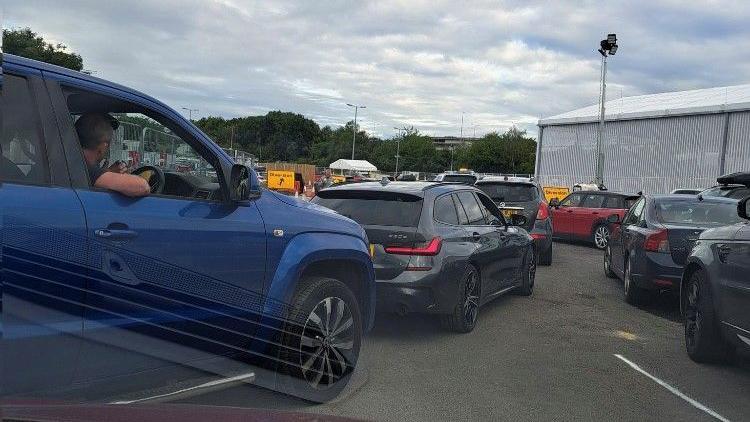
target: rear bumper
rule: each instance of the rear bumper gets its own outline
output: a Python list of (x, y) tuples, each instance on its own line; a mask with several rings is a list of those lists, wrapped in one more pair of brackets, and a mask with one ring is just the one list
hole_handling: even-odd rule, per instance
[(381, 312), (405, 314), (410, 313), (445, 314), (452, 312), (459, 300), (459, 288), (461, 277), (449, 277), (445, 272), (433, 269), (429, 271), (405, 271), (393, 280), (376, 280), (377, 300), (377, 311)]
[(684, 266), (679, 264), (675, 263), (670, 254), (666, 253), (648, 252), (643, 252), (633, 264), (631, 272), (631, 279), (639, 287), (650, 290), (674, 290), (679, 288)]

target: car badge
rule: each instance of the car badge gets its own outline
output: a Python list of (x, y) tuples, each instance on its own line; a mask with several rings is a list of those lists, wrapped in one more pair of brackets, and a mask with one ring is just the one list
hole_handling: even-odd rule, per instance
[(500, 202), (498, 205), (499, 208), (502, 208), (506, 206), (506, 203), (504, 202)]

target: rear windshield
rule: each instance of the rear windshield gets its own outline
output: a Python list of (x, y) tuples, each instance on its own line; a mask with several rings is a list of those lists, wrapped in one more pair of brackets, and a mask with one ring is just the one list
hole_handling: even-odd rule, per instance
[(460, 175), (452, 174), (450, 175), (444, 175), (442, 181), (445, 182), (457, 182), (467, 184), (473, 184), (477, 181), (477, 177), (473, 175)]
[(657, 221), (667, 224), (689, 225), (702, 226), (718, 226), (736, 223), (742, 221), (737, 212), (737, 207), (736, 203), (697, 202), (689, 201), (660, 201), (655, 204)]
[(703, 191), (700, 195), (707, 196), (715, 196), (726, 197), (736, 199), (741, 199), (745, 197), (750, 196), (750, 188), (743, 186), (715, 186), (717, 187), (710, 188)]
[(373, 225), (390, 226), (416, 227), (419, 222), (422, 206), (422, 198), (414, 195), (391, 192), (332, 190), (330, 191), (322, 191), (311, 201), (331, 209), (365, 226)]
[(483, 183), (477, 184), (477, 187), (490, 197), (494, 202), (522, 202), (533, 201), (538, 198), (538, 192), (535, 185), (514, 183), (501, 183)]

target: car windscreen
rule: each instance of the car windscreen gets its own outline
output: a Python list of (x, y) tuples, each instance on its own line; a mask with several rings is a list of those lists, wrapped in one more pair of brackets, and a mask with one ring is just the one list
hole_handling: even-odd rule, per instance
[(476, 186), (489, 196), (494, 202), (527, 202), (536, 200), (538, 197), (538, 192), (535, 186), (531, 184), (515, 183), (505, 183), (499, 182), (497, 183), (480, 183)]
[(465, 174), (467, 175), (451, 174), (447, 174), (449, 175), (444, 175), (442, 181), (445, 182), (455, 182), (467, 184), (473, 184), (477, 181), (477, 176)]
[(376, 191), (340, 190), (323, 190), (313, 200), (313, 202), (331, 209), (365, 226), (373, 225), (390, 226), (417, 227), (419, 220), (423, 202), (421, 197), (404, 193)]
[(729, 202), (687, 201), (673, 200), (663, 200), (655, 202), (655, 212), (656, 220), (662, 223), (667, 224), (705, 226), (718, 226), (736, 223), (742, 221), (737, 212), (737, 203)]

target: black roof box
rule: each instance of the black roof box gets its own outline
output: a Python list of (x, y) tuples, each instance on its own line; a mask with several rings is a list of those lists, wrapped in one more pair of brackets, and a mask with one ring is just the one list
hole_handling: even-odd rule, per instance
[(750, 172), (736, 172), (721, 176), (716, 179), (718, 184), (726, 185), (731, 184), (739, 184), (747, 186), (750, 186)]

